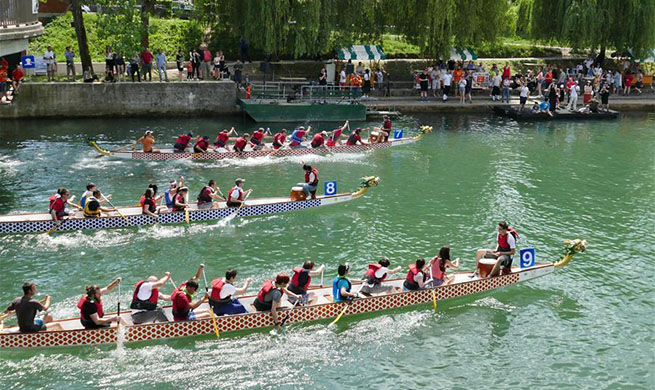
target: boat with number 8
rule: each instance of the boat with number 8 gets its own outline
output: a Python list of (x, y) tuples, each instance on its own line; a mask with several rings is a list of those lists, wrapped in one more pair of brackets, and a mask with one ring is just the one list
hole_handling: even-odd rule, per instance
[[(558, 261), (531, 265), (524, 268), (513, 268), (511, 273), (490, 278), (482, 278), (470, 272), (456, 273), (453, 282), (433, 288), (400, 292), (404, 279), (395, 279), (384, 282), (397, 288), (391, 293), (356, 299), (349, 303), (340, 302), (334, 303), (332, 297), (332, 287), (310, 288), (310, 292), (317, 297), (316, 303), (306, 306), (292, 306), (284, 297), (282, 302), (281, 317), (288, 317), (287, 324), (303, 323), (334, 318), (342, 314), (348, 317), (360, 314), (431, 304), (436, 308), (436, 302), (488, 292), (504, 287), (513, 285), (553, 273), (568, 264), (576, 253), (582, 252), (587, 248), (584, 240), (577, 239), (565, 242), (564, 253)], [(79, 317), (55, 321), (64, 329), (55, 331), (43, 331), (32, 333), (19, 333), (16, 325), (0, 331), (0, 348), (61, 347), (106, 344), (115, 344), (119, 337), (116, 327), (88, 330), (82, 328)], [(195, 310), (197, 319), (185, 321), (153, 323), (134, 325), (130, 313), (121, 313), (121, 317), (127, 325), (121, 326), (122, 340), (127, 343), (214, 334), (215, 330), (213, 322), (208, 313), (209, 305), (204, 303)], [(266, 328), (274, 326), (271, 312), (258, 312), (253, 306), (256, 295), (238, 297), (248, 312), (241, 314), (220, 316), (216, 318), (219, 333)], [(171, 307), (165, 307), (164, 312), (168, 318), (172, 318)], [(353, 282), (354, 292), (362, 282)]]
[(250, 145), (241, 153), (220, 148), (215, 152), (200, 153), (186, 152), (176, 152), (172, 149), (162, 149), (148, 153), (136, 151), (116, 150), (108, 150), (100, 147), (94, 139), (88, 140), (89, 145), (95, 148), (100, 154), (119, 158), (139, 160), (175, 160), (179, 159), (206, 160), (239, 159), (248, 158), (271, 157), (299, 156), (316, 154), (323, 155), (342, 153), (354, 153), (409, 144), (417, 142), (433, 129), (429, 126), (421, 126), (421, 130), (418, 135), (411, 137), (403, 137), (403, 131), (396, 131), (387, 142), (383, 142), (382, 137), (372, 133), (369, 137), (369, 142), (361, 145), (339, 145), (332, 147), (326, 147), (312, 148), (308, 142), (303, 142), (303, 148), (287, 148), (273, 149), (271, 143), (265, 144), (266, 148), (261, 150), (253, 150)]
[(379, 178), (375, 176), (363, 177), (359, 188), (356, 192), (330, 195), (320, 195), (313, 199), (305, 199), (302, 188), (292, 187), (291, 197), (262, 198), (248, 199), (242, 207), (227, 207), (225, 202), (214, 202), (214, 208), (198, 210), (196, 205), (190, 205), (188, 215), (188, 222), (184, 211), (161, 213), (156, 221), (152, 216), (143, 215), (141, 207), (117, 207), (118, 212), (112, 211), (95, 218), (84, 217), (83, 213), (79, 211), (61, 220), (59, 227), (55, 229), (55, 223), (49, 213), (31, 213), (0, 215), (0, 234), (15, 233), (30, 233), (57, 232), (114, 228), (137, 226), (145, 226), (157, 224), (167, 225), (207, 221), (219, 221), (227, 218), (261, 216), (325, 206), (346, 202), (363, 196), (369, 188), (379, 184)]

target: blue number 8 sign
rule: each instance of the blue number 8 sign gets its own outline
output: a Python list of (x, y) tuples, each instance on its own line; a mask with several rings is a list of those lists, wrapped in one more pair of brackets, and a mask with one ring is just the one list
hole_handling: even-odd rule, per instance
[(393, 138), (396, 139), (401, 139), (403, 136), (404, 130), (402, 129), (396, 129), (395, 131), (394, 129)]
[(329, 196), (337, 194), (337, 182), (335, 181), (328, 181), (326, 182), (325, 183), (325, 188), (324, 192), (326, 196)]
[(533, 267), (535, 264), (535, 250), (532, 248), (528, 248), (524, 249), (520, 249), (520, 267), (522, 268), (526, 268)]

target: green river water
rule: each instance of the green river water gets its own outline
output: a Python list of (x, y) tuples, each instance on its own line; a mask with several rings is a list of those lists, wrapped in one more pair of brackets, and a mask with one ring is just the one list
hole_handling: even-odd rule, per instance
[[(226, 226), (214, 223), (53, 234), (1, 236), (0, 259), (0, 302), (4, 305), (20, 294), (24, 280), (37, 281), (41, 294), (53, 295), (53, 314), (59, 318), (77, 315), (75, 304), (87, 283), (105, 284), (118, 275), (124, 278), (121, 301), (126, 308), (132, 295), (127, 286), (148, 275), (170, 271), (178, 282), (193, 275), (199, 263), (205, 263), (211, 279), (236, 266), (241, 277), (254, 276), (253, 294), (265, 279), (311, 259), (327, 265), (326, 284), (340, 262), (350, 261), (355, 279), (369, 262), (383, 255), (404, 267), (418, 257), (433, 256), (441, 245), (450, 244), (453, 256), (462, 257), (464, 269), (472, 269), (475, 248), (492, 246), (496, 221), (506, 219), (521, 233), (519, 246), (535, 248), (538, 261), (557, 260), (564, 238), (586, 238), (589, 249), (558, 273), (482, 296), (442, 302), (435, 314), (430, 306), (344, 318), (334, 327), (325, 322), (289, 326), (284, 332), (259, 331), (155, 342), (124, 346), (0, 351), (0, 389), (79, 389), (338, 388), (595, 388), (655, 388), (655, 350), (654, 270), (655, 234), (655, 114), (632, 114), (617, 121), (522, 124), (488, 115), (418, 116), (415, 121), (434, 126), (434, 132), (416, 144), (366, 153), (304, 158), (319, 169), (321, 180), (338, 180), (339, 191), (356, 190), (361, 176), (378, 175), (382, 181), (364, 197), (342, 205), (266, 217), (233, 220)], [(118, 147), (139, 136), (147, 126), (154, 130), (158, 144), (171, 143), (178, 132), (189, 130), (214, 136), (218, 128), (236, 123), (239, 130), (252, 126), (236, 118), (172, 118), (155, 119), (0, 121), (0, 214), (47, 209), (47, 198), (60, 186), (67, 186), (79, 198), (87, 181), (93, 181), (119, 205), (135, 204), (149, 182), (158, 183), (162, 191), (169, 180), (183, 174), (190, 185), (192, 200), (208, 179), (216, 179), (225, 192), (236, 177), (245, 177), (254, 197), (281, 196), (302, 179), (301, 158), (211, 162), (144, 162), (99, 157), (85, 142), (90, 135), (106, 147)], [(115, 310), (118, 294), (112, 293), (105, 297), (105, 309)], [(396, 124), (411, 127), (410, 119)]]

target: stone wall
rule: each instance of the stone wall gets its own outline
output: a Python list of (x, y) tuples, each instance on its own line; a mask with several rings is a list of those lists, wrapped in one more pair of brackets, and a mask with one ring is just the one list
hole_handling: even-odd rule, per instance
[(236, 84), (231, 81), (212, 81), (208, 82), (182, 82), (166, 83), (162, 82), (118, 83), (24, 83), (11, 105), (0, 104), (0, 119), (19, 118), (67, 117), (153, 116), (164, 115), (178, 116), (201, 114), (209, 115), (216, 114), (232, 114), (238, 112), (236, 104)]

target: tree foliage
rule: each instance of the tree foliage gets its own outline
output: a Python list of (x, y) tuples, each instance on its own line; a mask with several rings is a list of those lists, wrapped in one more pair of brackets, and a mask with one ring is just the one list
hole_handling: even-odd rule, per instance
[(609, 47), (619, 49), (633, 48), (639, 56), (645, 49), (655, 48), (655, 0), (520, 0), (519, 26), (525, 26), (529, 36), (537, 39), (552, 40), (578, 48), (602, 48)]

